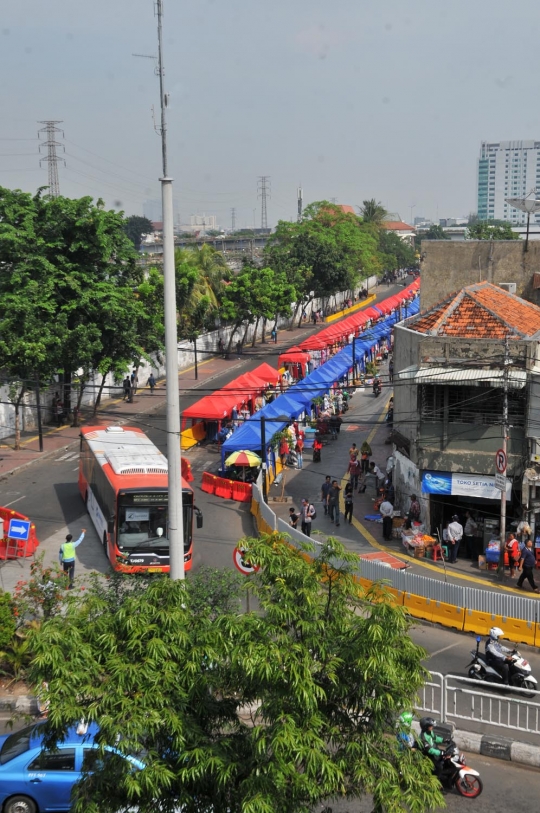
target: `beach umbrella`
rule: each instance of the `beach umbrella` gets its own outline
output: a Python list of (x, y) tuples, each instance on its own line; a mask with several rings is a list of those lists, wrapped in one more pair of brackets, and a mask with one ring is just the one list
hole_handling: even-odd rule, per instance
[(261, 457), (251, 451), (234, 451), (225, 461), (225, 465), (230, 466), (251, 467), (260, 466), (262, 463)]

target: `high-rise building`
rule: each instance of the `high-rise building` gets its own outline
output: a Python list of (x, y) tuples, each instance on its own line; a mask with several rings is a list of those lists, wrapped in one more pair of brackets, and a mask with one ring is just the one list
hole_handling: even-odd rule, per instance
[[(490, 220), (494, 219), (505, 220), (517, 225), (526, 223), (527, 215), (506, 203), (507, 198), (525, 197), (540, 184), (540, 141), (518, 141), (482, 142), (478, 167), (478, 216), (480, 220)], [(540, 224), (540, 213), (532, 215), (531, 219)]]

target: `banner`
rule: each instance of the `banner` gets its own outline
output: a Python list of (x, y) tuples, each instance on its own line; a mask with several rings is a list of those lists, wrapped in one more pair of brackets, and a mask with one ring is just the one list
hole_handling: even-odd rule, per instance
[[(423, 471), (422, 476), (422, 493), (426, 494), (449, 495), (460, 495), (495, 500), (500, 500), (501, 492), (495, 486), (495, 477), (488, 475), (480, 475), (433, 471)], [(506, 488), (506, 497), (511, 499), (511, 481), (507, 479)]]

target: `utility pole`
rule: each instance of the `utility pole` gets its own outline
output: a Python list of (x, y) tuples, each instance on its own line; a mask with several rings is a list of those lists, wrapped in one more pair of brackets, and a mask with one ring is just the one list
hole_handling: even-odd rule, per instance
[(59, 188), (58, 164), (61, 160), (65, 167), (65, 160), (57, 156), (56, 149), (61, 148), (65, 153), (65, 148), (63, 144), (55, 139), (56, 134), (61, 133), (64, 138), (64, 131), (56, 127), (56, 125), (63, 122), (59, 120), (48, 120), (37, 122), (46, 125), (38, 131), (38, 138), (40, 138), (40, 133), (46, 133), (46, 140), (39, 146), (47, 147), (47, 157), (39, 160), (42, 167), (42, 162), (46, 160), (48, 167), (48, 179), (49, 193), (51, 197), (58, 197), (60, 193)]
[(259, 176), (258, 181), (258, 195), (261, 199), (261, 230), (267, 230), (268, 226), (267, 217), (267, 197), (271, 197), (270, 190), (270, 176)]
[[(508, 410), (509, 370), (511, 363), (508, 334), (505, 338), (503, 381), (503, 406), (502, 425), (503, 433), (502, 444), (505, 460), (507, 460), (507, 443), (509, 431), (508, 418)], [(501, 492), (500, 519), (500, 551), (498, 567), (498, 575), (501, 580), (504, 578), (504, 560), (506, 536), (506, 470), (504, 471), (505, 481), (505, 487)]]
[(297, 221), (299, 224), (302, 220), (303, 206), (303, 191), (300, 185), (297, 190), (298, 207), (297, 216)]
[(234, 233), (236, 229), (236, 211), (235, 207), (231, 207), (231, 231)]
[(158, 71), (160, 91), (161, 123), (159, 133), (161, 137), (162, 157), (162, 176), (160, 180), (162, 195), (163, 221), (163, 258), (166, 376), (166, 401), (168, 476), (168, 506), (170, 565), (170, 578), (174, 580), (184, 580), (184, 535), (182, 497), (180, 435), (180, 408), (178, 374), (178, 352), (174, 252), (174, 227), (172, 178), (168, 177), (166, 108), (168, 104), (168, 97), (164, 88), (164, 73), (162, 31), (163, 0), (156, 0), (156, 10), (158, 26)]

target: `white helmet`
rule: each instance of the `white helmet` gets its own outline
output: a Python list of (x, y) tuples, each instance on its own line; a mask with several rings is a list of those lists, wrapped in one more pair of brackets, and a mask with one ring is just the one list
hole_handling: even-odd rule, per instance
[(504, 637), (504, 632), (501, 628), (497, 627), (494, 627), (490, 629), (489, 635), (491, 639), (497, 640), (500, 638)]

